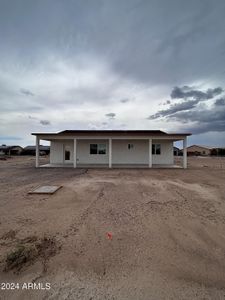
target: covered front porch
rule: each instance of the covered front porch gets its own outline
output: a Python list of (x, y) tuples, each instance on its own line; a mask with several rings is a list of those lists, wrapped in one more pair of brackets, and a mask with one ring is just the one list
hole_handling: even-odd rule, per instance
[[(155, 138), (124, 138), (126, 139), (118, 138), (99, 138), (93, 139), (93, 137), (89, 138), (45, 139), (51, 141), (50, 163), (40, 166), (39, 153), (39, 148), (41, 137), (36, 136), (36, 167), (46, 167), (50, 168), (54, 167), (67, 168), (146, 168), (181, 168), (181, 165), (174, 165), (173, 150), (173, 142), (181, 139)], [(187, 137), (182, 138), (183, 144), (183, 150), (182, 167), (187, 169)]]

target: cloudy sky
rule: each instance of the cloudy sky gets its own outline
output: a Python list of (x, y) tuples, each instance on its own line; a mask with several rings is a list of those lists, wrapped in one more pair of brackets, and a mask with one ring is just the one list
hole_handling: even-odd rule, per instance
[(189, 144), (195, 143), (209, 145), (225, 145), (225, 0), (219, 0), (91, 0), (0, 0), (0, 143), (25, 145), (34, 143), (34, 139), (30, 136), (30, 132), (53, 132), (68, 129), (159, 129), (171, 132), (190, 132), (194, 134), (189, 140)]

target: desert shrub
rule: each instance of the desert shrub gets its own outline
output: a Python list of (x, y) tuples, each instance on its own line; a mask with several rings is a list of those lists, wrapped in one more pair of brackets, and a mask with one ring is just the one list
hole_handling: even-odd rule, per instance
[(61, 249), (61, 246), (57, 244), (55, 239), (53, 238), (44, 237), (40, 239), (34, 236), (33, 236), (22, 239), (15, 249), (11, 251), (6, 255), (5, 264), (4, 270), (7, 271), (14, 270), (18, 272), (24, 267), (34, 263), (39, 257), (42, 262), (45, 270), (46, 270), (46, 264), (49, 259), (53, 256), (55, 256), (57, 252)]
[(5, 271), (11, 270), (14, 269), (20, 270), (24, 265), (25, 264), (33, 261), (37, 256), (38, 252), (35, 246), (29, 245), (21, 245), (19, 244), (14, 250), (7, 254), (7, 255), (5, 263)]

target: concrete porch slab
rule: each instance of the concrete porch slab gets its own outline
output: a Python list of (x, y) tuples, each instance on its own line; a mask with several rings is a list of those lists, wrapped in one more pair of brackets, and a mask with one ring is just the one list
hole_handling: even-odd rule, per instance
[[(121, 168), (138, 168), (136, 169), (143, 168), (147, 169), (149, 168), (147, 164), (112, 164), (112, 168), (120, 169)], [(108, 164), (77, 164), (77, 168), (102, 168), (107, 169), (109, 168)], [(174, 165), (158, 164), (154, 164), (153, 163), (152, 168), (157, 169), (161, 168), (166, 169), (182, 169), (182, 167), (178, 165)], [(73, 168), (73, 164), (46, 164), (39, 167), (48, 168)]]
[(158, 165), (160, 164), (155, 164), (151, 167), (155, 169), (161, 169), (159, 168), (164, 169), (183, 169), (183, 167), (178, 165), (168, 165), (164, 164), (166, 165), (162, 164)]
[(51, 163), (47, 164), (38, 166), (41, 168), (53, 168), (57, 167), (58, 169), (58, 167), (63, 168), (73, 168), (73, 164), (49, 164)]
[(53, 194), (63, 186), (41, 186), (37, 188), (32, 191), (28, 192), (28, 194)]

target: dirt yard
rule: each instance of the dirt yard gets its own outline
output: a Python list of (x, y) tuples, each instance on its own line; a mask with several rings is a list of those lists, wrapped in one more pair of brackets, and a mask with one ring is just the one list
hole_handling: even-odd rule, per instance
[[(87, 300), (102, 299), (120, 299), (125, 300), (152, 299), (225, 299), (225, 159), (217, 158), (189, 158), (189, 170), (179, 169), (89, 169), (34, 169), (34, 157), (19, 157), (0, 162), (0, 282), (18, 283), (18, 289), (4, 290), (1, 283), (0, 299), (83, 299)], [(32, 195), (27, 193), (38, 185), (63, 185), (54, 195)], [(24, 283), (34, 283), (40, 288), (35, 290), (22, 288)], [(46, 289), (48, 283), (52, 286)]]

